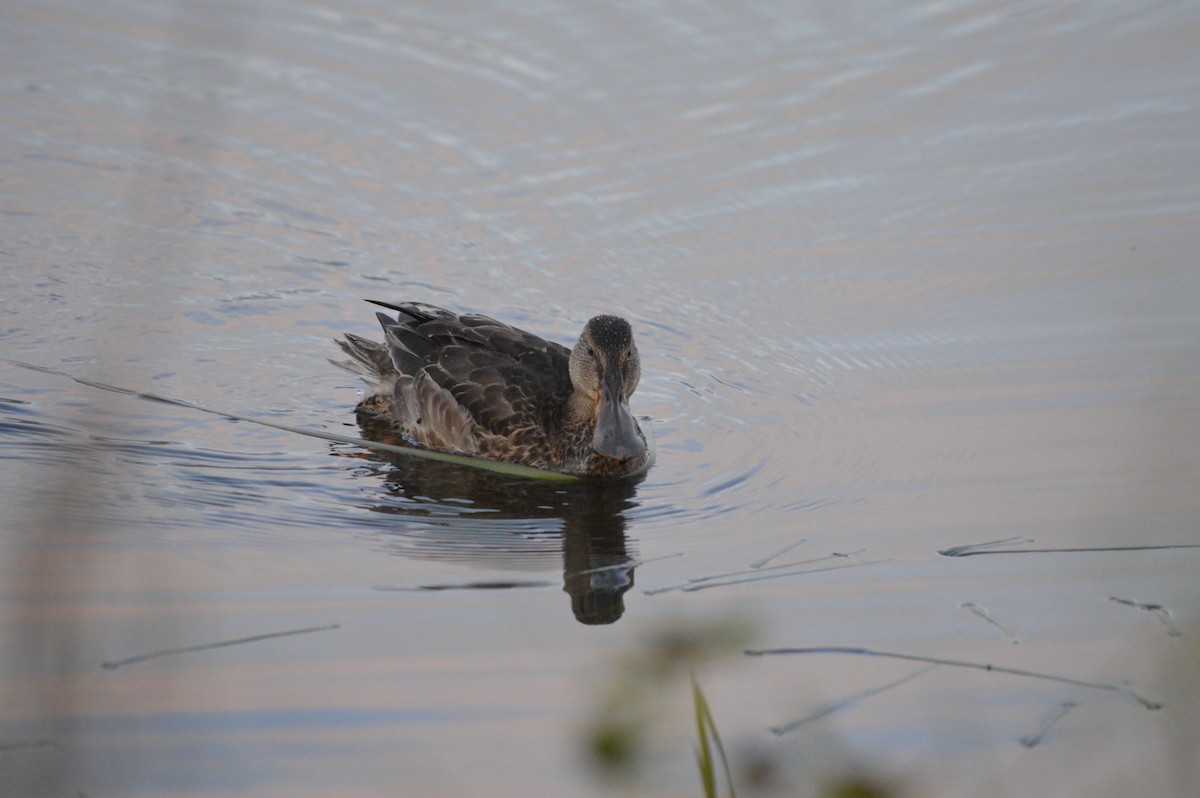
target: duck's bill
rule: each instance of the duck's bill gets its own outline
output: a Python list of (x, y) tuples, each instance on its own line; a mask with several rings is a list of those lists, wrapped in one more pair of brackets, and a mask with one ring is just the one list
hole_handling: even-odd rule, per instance
[(614, 370), (606, 374), (601, 386), (593, 446), (596, 451), (605, 456), (623, 460), (643, 454), (647, 448), (625, 398), (623, 379), (619, 371)]

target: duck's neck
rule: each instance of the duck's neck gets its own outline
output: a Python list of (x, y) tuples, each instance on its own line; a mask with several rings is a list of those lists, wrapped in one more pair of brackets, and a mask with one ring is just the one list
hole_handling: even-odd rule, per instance
[(586, 391), (573, 390), (567, 402), (565, 417), (567, 428), (574, 430), (587, 430), (590, 436), (594, 431), (596, 420), (596, 398)]

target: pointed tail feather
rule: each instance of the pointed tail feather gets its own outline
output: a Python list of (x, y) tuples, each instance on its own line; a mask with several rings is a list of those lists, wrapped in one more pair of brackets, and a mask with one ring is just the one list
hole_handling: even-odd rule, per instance
[(335, 339), (335, 343), (349, 356), (349, 360), (329, 360), (335, 365), (357, 375), (370, 385), (378, 384), (386, 378), (395, 376), (395, 369), (385, 345), (348, 332), (343, 339)]

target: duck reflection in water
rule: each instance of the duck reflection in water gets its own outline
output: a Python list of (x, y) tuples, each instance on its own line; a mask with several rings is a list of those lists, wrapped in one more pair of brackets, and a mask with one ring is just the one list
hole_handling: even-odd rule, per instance
[[(625, 513), (636, 505), (635, 494), (641, 477), (611, 480), (548, 481), (510, 476), (452, 463), (439, 462), (380, 451), (362, 449), (337, 453), (370, 462), (370, 474), (381, 476), (390, 501), (372, 505), (371, 510), (417, 522), (388, 528), (394, 547), (407, 556), (462, 562), (506, 570), (535, 568), (547, 559), (548, 543), (561, 545), (564, 589), (571, 597), (572, 611), (579, 622), (591, 625), (615, 623), (624, 613), (624, 593), (634, 585), (634, 561), (627, 542)], [(365, 439), (393, 445), (407, 445), (390, 426), (368, 412), (357, 415)]]

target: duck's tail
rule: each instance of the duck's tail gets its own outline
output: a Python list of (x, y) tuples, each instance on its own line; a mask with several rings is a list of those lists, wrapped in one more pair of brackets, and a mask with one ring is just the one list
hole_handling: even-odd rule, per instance
[(384, 383), (394, 384), (394, 380), (398, 375), (385, 344), (376, 342), (351, 333), (346, 333), (343, 339), (335, 339), (335, 343), (350, 357), (346, 360), (329, 359), (332, 364), (357, 375), (369, 386), (377, 388)]

